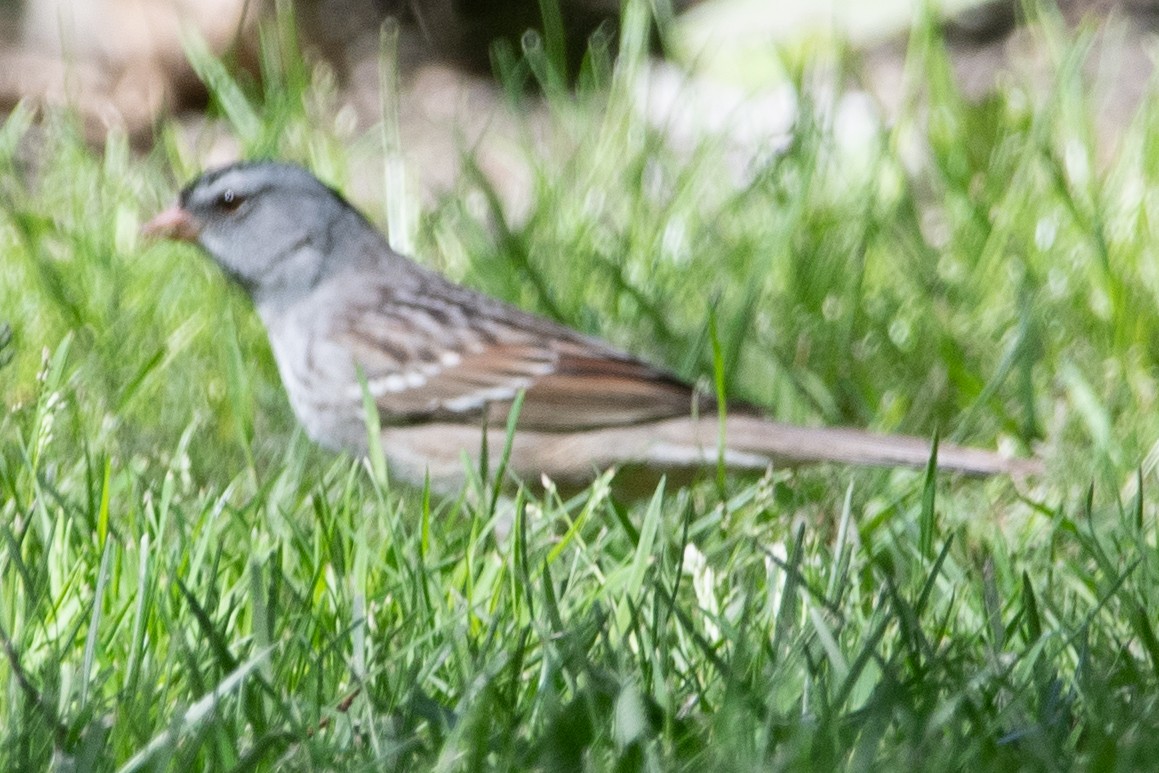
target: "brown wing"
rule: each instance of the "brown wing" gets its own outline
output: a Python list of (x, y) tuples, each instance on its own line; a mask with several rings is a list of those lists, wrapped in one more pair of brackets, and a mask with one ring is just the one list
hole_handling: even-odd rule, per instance
[(488, 421), (502, 424), (517, 393), (525, 391), (519, 427), (549, 432), (625, 425), (690, 413), (697, 398), (691, 388), (669, 374), (568, 328), (462, 288), (441, 283), (422, 292), (382, 294), (372, 308), (350, 308), (335, 336), (362, 369), (384, 424), (406, 424), (435, 419), (479, 423), (485, 414)]
[(561, 353), (552, 372), (539, 378), (526, 392), (520, 415), (521, 426), (549, 430), (582, 429), (630, 424), (689, 414), (693, 411), (694, 401), (704, 404), (685, 383), (647, 364), (624, 356), (614, 357), (596, 351)]

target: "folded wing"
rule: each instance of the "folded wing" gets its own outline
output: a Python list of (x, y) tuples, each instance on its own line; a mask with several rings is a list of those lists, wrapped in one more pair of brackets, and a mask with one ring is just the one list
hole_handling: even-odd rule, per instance
[[(335, 335), (364, 373), (384, 424), (402, 425), (433, 420), (448, 421), (503, 423), (518, 392), (525, 392), (519, 423), (523, 430), (557, 432), (629, 425), (711, 409), (712, 403), (671, 374), (557, 324), (490, 299), (475, 296), (469, 306), (429, 290), (425, 293), (379, 300), (372, 309), (354, 309), (344, 317)], [(462, 314), (465, 307), (473, 310), (469, 317)]]

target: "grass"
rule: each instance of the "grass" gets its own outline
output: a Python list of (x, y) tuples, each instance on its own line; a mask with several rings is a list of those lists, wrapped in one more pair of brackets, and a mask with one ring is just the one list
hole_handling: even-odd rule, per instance
[[(1159, 263), (1153, 236), (1159, 119), (1149, 99), (1106, 161), (1099, 161), (1080, 67), (1085, 40), (1065, 37), (1046, 20), (1038, 33), (1053, 42), (1057, 73), (1045, 92), (1019, 83), (979, 105), (956, 92), (938, 36), (921, 26), (909, 44), (907, 109), (852, 152), (840, 143), (799, 67), (800, 124), (787, 148), (766, 148), (741, 169), (719, 141), (677, 148), (635, 108), (630, 74), (641, 64), (638, 44), (614, 67), (595, 55), (576, 95), (548, 84), (550, 114), (568, 152), (529, 156), (536, 187), (526, 220), (508, 222), (487, 179), (469, 165), (460, 189), (424, 214), (413, 236), (421, 259), (481, 288), (614, 341), (693, 378), (719, 377), (728, 395), (767, 405), (781, 419), (861, 425), (1043, 452), (1051, 472), (1033, 485), (836, 468), (662, 487), (640, 501), (620, 500), (606, 478), (573, 499), (516, 491), (507, 509), (471, 492), (449, 500), (394, 486), (378, 466), (314, 449), (294, 427), (260, 325), (242, 297), (191, 250), (141, 243), (136, 230), (198, 166), (198, 150), (169, 125), (144, 157), (114, 135), (101, 150), (86, 148), (67, 113), (36, 125), (19, 109), (0, 127), (0, 309), (12, 332), (0, 354), (0, 684), (0, 767), (7, 770), (262, 769), (1019, 769), (1139, 769), (1159, 752), (1155, 439), (1159, 434)], [(265, 35), (262, 86), (249, 83), (190, 43), (197, 69), (213, 88), (215, 109), (249, 153), (298, 158), (338, 185), (375, 155), (380, 131), (354, 142), (337, 123), (327, 74), (302, 64), (285, 20)], [(547, 71), (533, 56), (512, 78)], [(510, 536), (495, 536), (508, 511), (516, 514)], [(854, 78), (857, 58), (837, 57)]]

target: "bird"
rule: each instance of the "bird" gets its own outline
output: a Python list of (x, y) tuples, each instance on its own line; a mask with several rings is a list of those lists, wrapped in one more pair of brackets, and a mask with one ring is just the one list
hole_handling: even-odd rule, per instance
[[(393, 250), (384, 235), (339, 193), (296, 164), (263, 160), (237, 162), (202, 173), (181, 190), (178, 203), (146, 222), (142, 234), (197, 244), (249, 296), (265, 327), (289, 403), (308, 436), (323, 446), (365, 456), (374, 442), (365, 405), (368, 397), (377, 409), (381, 446), (392, 479), (452, 492), (485, 457), (494, 471), (506, 449), (506, 472), (522, 483), (582, 486), (607, 469), (634, 469), (666, 474), (723, 464), (731, 470), (762, 472), (770, 467), (832, 462), (856, 465), (925, 467), (932, 457), (931, 441), (849, 428), (798, 426), (770, 420), (752, 405), (729, 403), (720, 416), (715, 400), (667, 371), (600, 340), (457, 283)], [(1038, 458), (1009, 458), (989, 450), (941, 443), (935, 457), (939, 468), (975, 476), (1037, 474), (1043, 467)], [(518, 402), (510, 445), (504, 427)]]

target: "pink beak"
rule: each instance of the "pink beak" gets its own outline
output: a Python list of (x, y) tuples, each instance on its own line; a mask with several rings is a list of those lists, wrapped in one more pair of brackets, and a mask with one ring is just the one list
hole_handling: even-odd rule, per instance
[(141, 233), (146, 236), (173, 239), (190, 242), (196, 242), (201, 229), (201, 224), (187, 211), (177, 204), (157, 215), (142, 226)]

